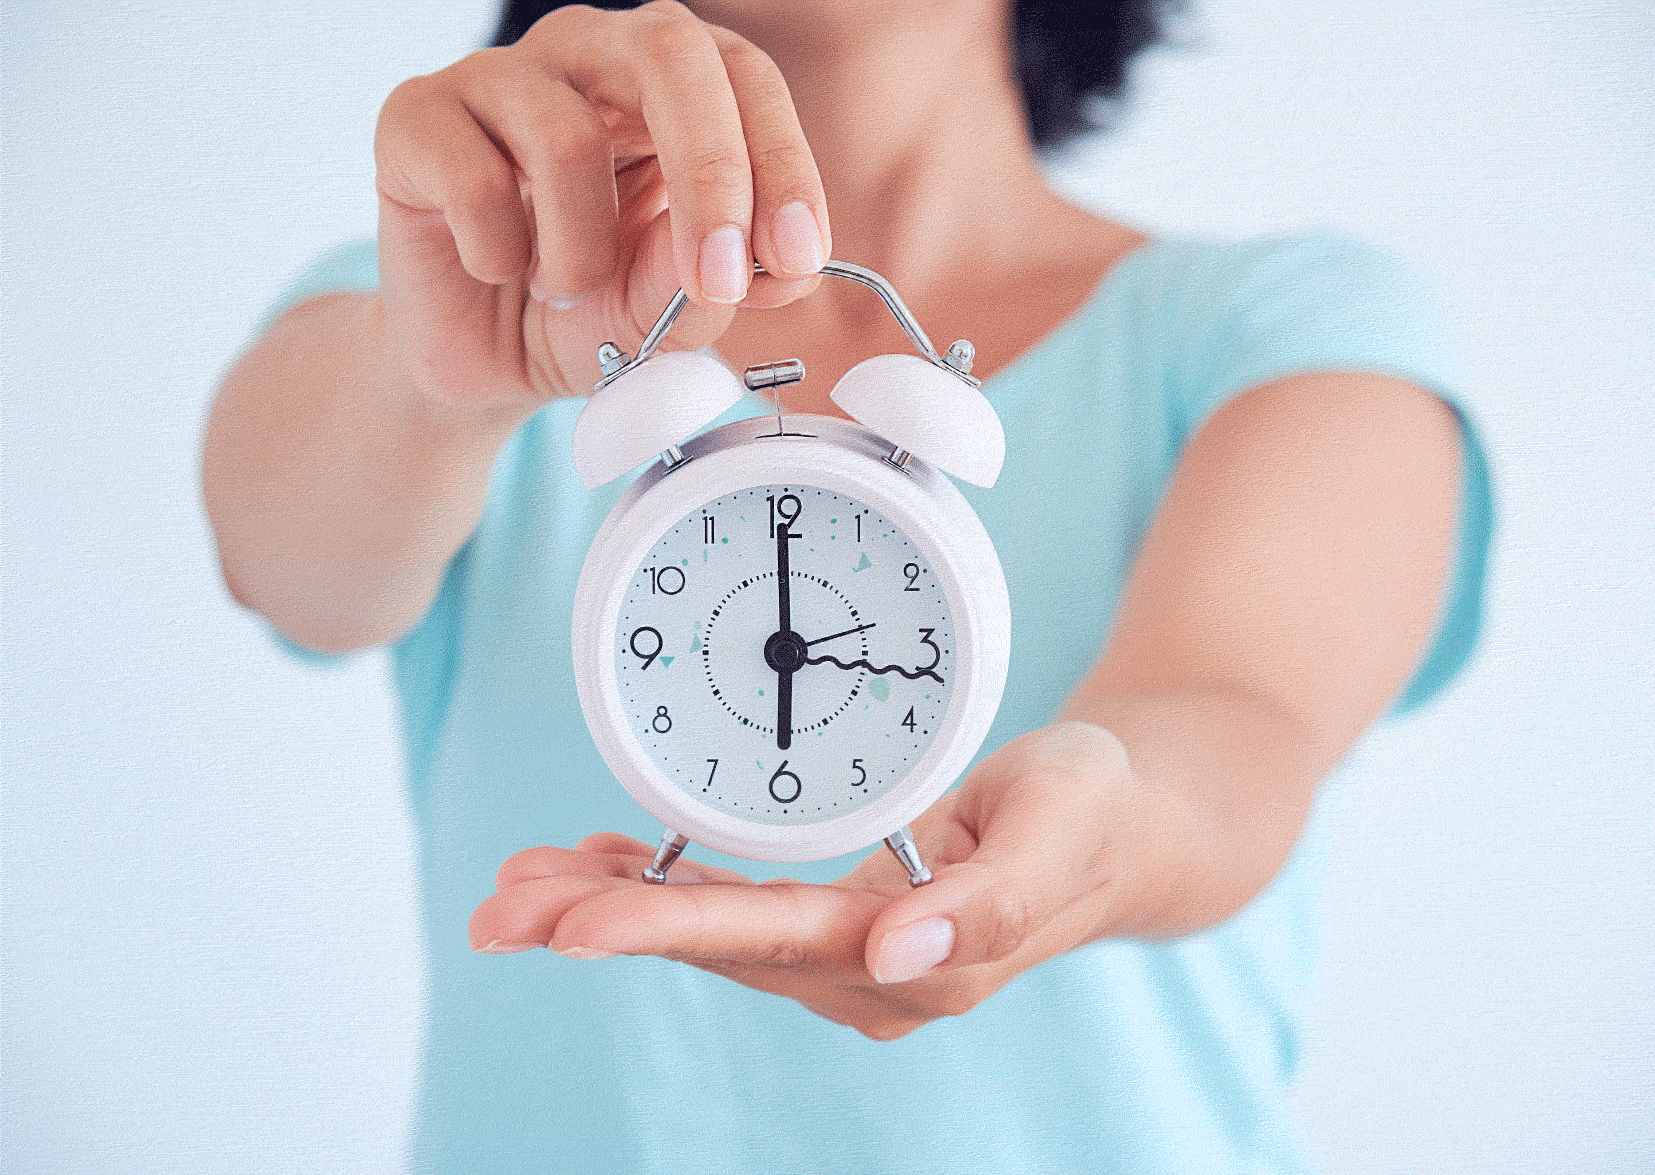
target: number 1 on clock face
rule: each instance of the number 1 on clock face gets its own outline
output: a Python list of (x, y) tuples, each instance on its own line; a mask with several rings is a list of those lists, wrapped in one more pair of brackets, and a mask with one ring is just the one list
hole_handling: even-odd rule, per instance
[(847, 495), (805, 485), (768, 485), (744, 489), (708, 502), (661, 535), (631, 578), (614, 638), (616, 675), (626, 719), (639, 744), (670, 781), (704, 804), (762, 824), (806, 824), (845, 815), (882, 795), (913, 769), (935, 737), (947, 710), (955, 667), (954, 624), (945, 596), (919, 548), (889, 520)]

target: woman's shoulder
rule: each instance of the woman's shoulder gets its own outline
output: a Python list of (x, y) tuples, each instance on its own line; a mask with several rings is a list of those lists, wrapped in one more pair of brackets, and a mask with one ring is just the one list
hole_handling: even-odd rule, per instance
[(1174, 360), (1207, 397), (1217, 398), (1273, 371), (1332, 366), (1428, 367), (1433, 384), (1441, 382), (1444, 353), (1441, 310), (1434, 289), (1415, 267), (1396, 252), (1341, 230), (1316, 229), (1240, 238), (1176, 235), (1156, 237), (1132, 259), (1118, 306), (1129, 318), (1119, 326)]
[(308, 280), (325, 288), (371, 288), (379, 285), (377, 240), (373, 237), (360, 237), (343, 241), (328, 249), (314, 260), (304, 272), (299, 281)]
[(261, 334), (283, 313), (321, 294), (340, 291), (377, 289), (379, 282), (377, 243), (375, 238), (365, 237), (348, 240), (332, 247), (314, 258), (286, 282), (274, 300), (266, 309), (256, 332)]
[(1209, 305), (1244, 304), (1275, 293), (1333, 287), (1412, 286), (1419, 284), (1417, 274), (1393, 252), (1350, 233), (1330, 228), (1235, 238), (1176, 233), (1153, 237), (1127, 260), (1134, 275), (1167, 291), (1204, 299)]

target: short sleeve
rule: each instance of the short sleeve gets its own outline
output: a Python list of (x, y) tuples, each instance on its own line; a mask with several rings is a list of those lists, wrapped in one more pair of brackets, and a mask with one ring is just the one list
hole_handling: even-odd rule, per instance
[(287, 285), (261, 318), (254, 333), (261, 336), (285, 312), (315, 296), (332, 291), (376, 289), (379, 285), (377, 243), (373, 238), (362, 238), (335, 246), (312, 263)]
[[(317, 295), (333, 291), (376, 289), (378, 284), (377, 245), (372, 238), (353, 241), (337, 246), (323, 255), (286, 286), (261, 319), (254, 333), (261, 336), (285, 312)], [(297, 645), (266, 624), (267, 631), (279, 648), (298, 659), (313, 664), (331, 664), (346, 654), (323, 653)]]
[(1462, 475), (1456, 560), (1430, 645), (1391, 710), (1393, 717), (1418, 708), (1447, 685), (1470, 658), (1480, 635), (1486, 570), (1494, 523), (1494, 502), (1487, 456), (1475, 422), (1458, 395), (1458, 367), (1446, 338), (1434, 290), (1414, 272), (1376, 248), (1336, 233), (1248, 242), (1209, 254), (1192, 277), (1187, 307), (1197, 321), (1188, 324), (1203, 341), (1178, 382), (1185, 396), (1177, 407), (1184, 436), (1189, 436), (1236, 394), (1297, 372), (1316, 370), (1361, 370), (1391, 374), (1437, 394), (1456, 414), (1461, 441)]

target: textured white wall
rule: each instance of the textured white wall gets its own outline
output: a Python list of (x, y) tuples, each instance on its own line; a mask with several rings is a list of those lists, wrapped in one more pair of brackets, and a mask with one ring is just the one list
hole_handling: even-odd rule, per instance
[[(212, 385), (280, 284), (329, 243), (372, 230), (370, 137), (377, 103), (400, 78), (445, 64), (485, 36), (493, 5), (425, 0), (14, 5), (6, 17), (5, 490), (5, 1169), (18, 1172), (396, 1172), (420, 1003), (409, 847), (381, 666), (305, 672), (278, 659), (219, 588), (193, 485), (199, 426)], [(1064, 189), (1156, 228), (1242, 234), (1325, 223), (1373, 237), (1433, 274), (1448, 293), (1469, 360), (1468, 390), (1495, 453), (1503, 511), (1485, 652), (1457, 688), (1423, 717), (1372, 735), (1329, 789), (1339, 846), (1329, 887), (1326, 992), (1300, 1103), (1329, 1173), (1634, 1172), (1655, 1166), (1655, 788), (1655, 632), (1653, 223), (1655, 11), (1646, 3), (1207, 0), (1186, 25), (1186, 47), (1147, 60), (1122, 132), (1057, 169)]]

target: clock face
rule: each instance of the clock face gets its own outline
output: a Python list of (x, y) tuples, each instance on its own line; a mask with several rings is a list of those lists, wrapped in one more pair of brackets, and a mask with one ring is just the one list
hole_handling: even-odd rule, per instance
[(665, 777), (697, 801), (744, 820), (775, 825), (805, 825), (846, 815), (887, 793), (911, 771), (939, 733), (954, 683), (955, 622), (931, 565), (909, 538), (886, 518), (848, 495), (802, 484), (750, 487), (709, 501), (666, 530), (632, 574), (614, 635), (614, 662), (625, 721)]

